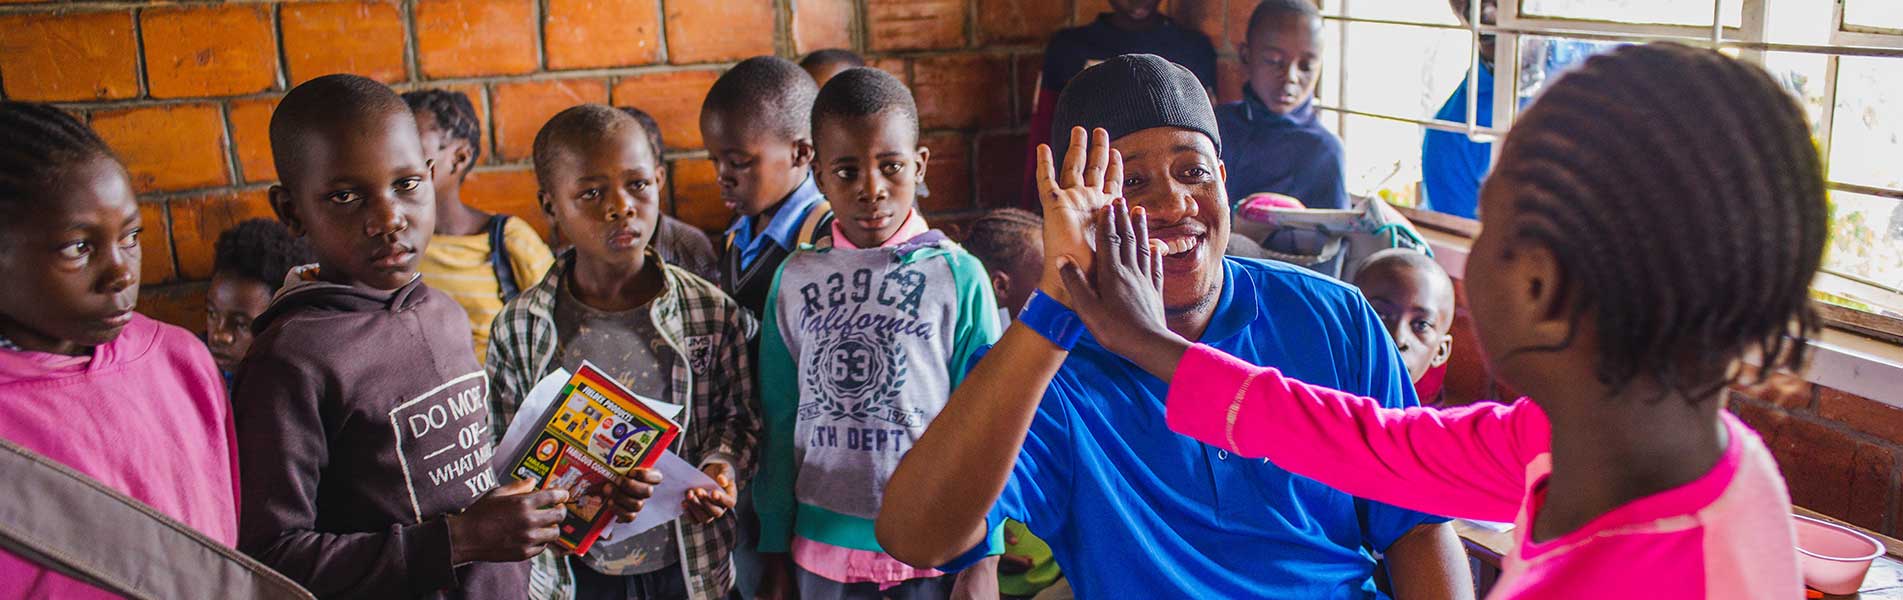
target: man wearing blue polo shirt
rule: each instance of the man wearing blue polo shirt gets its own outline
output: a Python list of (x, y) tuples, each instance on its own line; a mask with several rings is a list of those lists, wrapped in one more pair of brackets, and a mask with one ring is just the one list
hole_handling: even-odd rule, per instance
[(1223, 257), (1230, 228), (1216, 122), (1205, 93), (1190, 72), (1152, 55), (1124, 55), (1088, 69), (1071, 82), (1057, 103), (1055, 139), (1070, 138), (1069, 147), (1039, 161), (1040, 192), (1045, 206), (1047, 263), (1040, 292), (998, 343), (983, 356), (889, 481), (878, 525), (879, 542), (894, 556), (916, 565), (957, 567), (984, 556), (986, 532), (1007, 517), (1022, 521), (1049, 545), (1080, 598), (1384, 598), (1374, 582), (1376, 553), (1385, 554), (1396, 594), (1404, 598), (1459, 598), (1472, 596), (1463, 555), (1444, 519), (1362, 501), (1258, 460), (1245, 460), (1168, 431), (1163, 411), (1168, 386), (1096, 344), (1063, 303), (1057, 265), (1067, 261), (1087, 268), (1092, 253), (1085, 240), (1096, 209), (1122, 195), (1146, 218), (1150, 237), (1160, 243), (1171, 330), (1307, 381), (1381, 399), (1391, 407), (1416, 404), (1398, 355), (1366, 302), (1351, 287), (1302, 270), (1260, 261)]

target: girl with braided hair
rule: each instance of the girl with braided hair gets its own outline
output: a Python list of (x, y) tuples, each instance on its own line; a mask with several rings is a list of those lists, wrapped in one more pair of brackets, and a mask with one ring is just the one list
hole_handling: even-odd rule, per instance
[[(96, 134), (70, 115), (48, 105), (0, 101), (0, 282), (0, 366), (0, 437), (134, 498), (228, 546), (237, 540), (232, 421), (221, 377), (210, 353), (191, 332), (134, 313), (141, 273), (141, 214), (126, 171)], [(0, 598), (109, 598), (113, 595), (0, 550)], [(29, 516), (50, 519), (73, 518), (74, 514)]]
[(1802, 592), (1786, 487), (1760, 437), (1723, 409), (1723, 389), (1742, 378), (1736, 360), (1753, 353), (1761, 359), (1760, 379), (1778, 369), (1799, 370), (1816, 323), (1806, 295), (1826, 241), (1826, 206), (1821, 165), (1800, 107), (1762, 70), (1710, 50), (1654, 43), (1595, 57), (1548, 89), (1509, 133), (1497, 168), (1482, 190), (1483, 226), (1466, 268), (1475, 328), (1493, 372), (1531, 396), (1512, 403), (1448, 408), (1382, 408), (1376, 401), (1302, 383), (1175, 336), (1165, 327), (1159, 290), (1126, 211), (1113, 212), (1099, 246), (1093, 285), (1075, 265), (1065, 269), (1072, 307), (1103, 344), (1171, 383), (1166, 417), (1171, 429), (1244, 456), (1260, 457), (1356, 496), (1435, 514), (1516, 523), (1517, 542), (1491, 598), (1797, 598)]

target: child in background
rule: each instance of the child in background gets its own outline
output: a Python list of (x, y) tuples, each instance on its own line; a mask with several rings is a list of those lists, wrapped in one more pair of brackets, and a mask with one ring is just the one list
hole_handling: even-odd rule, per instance
[(1049, 144), (1058, 96), (1068, 82), (1085, 68), (1113, 57), (1126, 54), (1153, 54), (1189, 69), (1212, 96), (1217, 82), (1215, 49), (1206, 35), (1196, 29), (1183, 27), (1159, 10), (1160, 0), (1108, 0), (1113, 12), (1101, 13), (1091, 24), (1062, 30), (1054, 34), (1045, 51), (1043, 65), (1034, 97), (1026, 154), (1026, 167), (1020, 189), (1019, 207), (1035, 212), (1042, 208), (1034, 187), (1035, 149), (1041, 144)]
[[(719, 276), (718, 256), (710, 239), (704, 232), (663, 212), (649, 247), (655, 250), (665, 263), (681, 267), (708, 281), (717, 281)], [(661, 159), (665, 147), (658, 121), (645, 111), (633, 106), (624, 106), (618, 108), (637, 120), (648, 136), (649, 146), (656, 161), (656, 182), (665, 190), (667, 166)]]
[(1037, 284), (1044, 261), (1042, 238), (1043, 219), (1034, 213), (1017, 208), (1005, 208), (992, 211), (971, 222), (963, 247), (982, 262), (989, 274), (994, 297), (999, 304), (1001, 324), (1009, 323), (1024, 306)]
[[(820, 186), (837, 211), (830, 246), (797, 252), (785, 261), (775, 279), (761, 343), (761, 385), (766, 422), (766, 459), (755, 483), (761, 554), (789, 553), (800, 598), (840, 599), (948, 598), (957, 585), (996, 586), (995, 568), (971, 568), (959, 576), (909, 566), (882, 552), (873, 529), (887, 478), (962, 379), (971, 353), (997, 339), (996, 307), (981, 264), (938, 231), (930, 229), (916, 209), (916, 186), (925, 176), (930, 150), (919, 145), (917, 110), (910, 92), (894, 77), (877, 69), (853, 68), (832, 79), (813, 102), (812, 121)], [(779, 589), (791, 569), (776, 558), (762, 592)]]
[[(652, 136), (638, 119), (616, 108), (591, 104), (566, 109), (547, 122), (534, 139), (533, 154), (542, 209), (575, 246), (561, 255), (546, 277), (507, 305), (495, 323), (487, 366), (498, 431), (509, 423), (530, 387), (556, 368), (576, 371), (586, 360), (640, 396), (687, 408), (677, 420), (684, 430), (671, 449), (722, 485), (720, 489), (690, 490), (682, 519), (630, 537), (597, 541), (587, 554), (563, 560), (548, 552), (536, 557), (530, 598), (554, 599), (572, 577), (574, 599), (723, 600), (734, 587), (730, 557), (737, 524), (732, 513), (738, 486), (752, 472), (760, 425), (753, 407), (752, 364), (746, 345), (758, 330), (755, 319), (711, 283), (663, 260), (650, 245), (657, 229), (663, 168)], [(657, 483), (660, 474), (634, 470), (629, 477)]]
[(294, 236), (279, 222), (269, 219), (250, 219), (220, 234), (214, 245), (214, 265), (206, 300), (207, 317), (206, 342), (227, 384), (239, 361), (244, 357), (253, 339), (251, 324), (269, 305), (272, 298), (293, 268), (311, 263), (314, 259), (305, 243)]
[[(229, 406), (214, 359), (191, 333), (132, 311), (139, 296), (142, 218), (126, 171), (96, 134), (70, 115), (49, 105), (0, 101), (0, 280), (0, 367), (0, 438), (75, 470), (227, 545), (237, 542), (236, 463)], [(113, 598), (117, 596), (0, 549), (0, 598)]]
[(1287, 379), (1274, 368), (1256, 367), (1168, 332), (1145, 253), (1119, 247), (1120, 235), (1102, 237), (1094, 287), (1074, 265), (1064, 275), (1075, 308), (1098, 340), (1171, 384), (1166, 419), (1172, 429), (1242, 456), (1265, 457), (1285, 468), (1360, 497), (1466, 518), (1515, 522), (1516, 543), (1491, 598), (1797, 598), (1803, 595), (1786, 486), (1770, 453), (1755, 433), (1723, 408), (1726, 387), (1740, 378), (1734, 363), (1747, 354), (1761, 357), (1760, 380), (1778, 368), (1799, 369), (1818, 321), (1807, 292), (1822, 258), (1828, 219), (1823, 173), (1803, 108), (1762, 69), (1709, 50), (1659, 42), (1598, 55), (1548, 88), (1508, 133), (1498, 166), (1481, 191), (1483, 227), (1468, 260), (1466, 285), (1491, 370), (1532, 395), (1508, 405), (1387, 409), (1368, 399)]
[(1391, 248), (1369, 256), (1352, 277), (1351, 283), (1358, 287), (1376, 312), (1399, 351), (1423, 404), (1431, 404), (1440, 391), (1440, 370), (1451, 356), (1453, 339), (1451, 333), (1455, 309), (1453, 285), (1445, 270), (1433, 259), (1418, 251), (1405, 248)]
[(542, 278), (553, 259), (548, 246), (524, 220), (506, 215), (491, 214), (462, 203), (459, 189), (481, 156), (481, 126), (470, 100), (464, 93), (428, 88), (401, 95), (414, 113), (426, 159), (432, 163), (436, 225), (418, 268), (431, 287), (448, 295), (467, 312), (475, 354), (480, 363), (487, 349), (491, 322), (506, 301)]
[[(238, 547), (322, 597), (520, 599), (526, 595), (527, 560), (556, 538), (564, 490), (533, 491), (526, 481), (498, 487), (489, 465), (492, 455), (486, 379), (468, 346), (466, 317), (447, 296), (424, 285), (416, 268), (430, 241), (435, 211), (430, 172), (412, 112), (393, 91), (372, 79), (332, 74), (299, 85), (285, 96), (271, 117), (271, 149), (283, 181), (270, 189), (272, 207), (289, 231), (309, 241), (318, 263), (297, 269), (254, 326), (257, 336), (235, 375), (234, 402), (241, 461), (242, 512)], [(652, 490), (642, 481), (626, 479), (614, 488), (615, 511), (628, 519)]]
[(1259, 192), (1277, 193), (1293, 197), (1309, 208), (1344, 209), (1349, 205), (1344, 179), (1343, 151), (1339, 138), (1319, 124), (1313, 100), (1321, 65), (1323, 19), (1311, 0), (1262, 0), (1251, 13), (1245, 40), (1237, 45), (1237, 51), (1248, 78), (1243, 90), (1245, 99), (1215, 107), (1223, 142), (1222, 159), (1229, 169), (1225, 185), (1229, 198), (1239, 201)]
[(756, 315), (767, 307), (772, 279), (782, 261), (800, 245), (812, 243), (829, 232), (833, 213), (812, 178), (811, 167), (814, 154), (809, 116), (817, 88), (811, 77), (790, 61), (772, 56), (759, 56), (742, 61), (722, 75), (710, 89), (700, 112), (700, 127), (707, 150), (716, 167), (721, 201), (737, 215), (722, 247), (720, 287)]
[(834, 76), (850, 68), (867, 66), (864, 59), (852, 51), (842, 49), (833, 48), (814, 51), (801, 60), (799, 64), (814, 80), (821, 87)]

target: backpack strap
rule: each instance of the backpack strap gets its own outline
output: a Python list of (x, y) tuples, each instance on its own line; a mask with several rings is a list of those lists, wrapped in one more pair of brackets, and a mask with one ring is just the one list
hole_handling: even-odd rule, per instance
[(510, 217), (505, 214), (495, 214), (489, 220), (487, 226), (489, 236), (490, 260), (499, 288), (499, 295), (505, 304), (519, 294), (520, 289), (514, 275), (512, 262), (505, 241), (505, 232), (507, 221)]
[(810, 207), (802, 217), (801, 225), (798, 236), (795, 241), (796, 245), (817, 243), (818, 239), (830, 237), (834, 216), (829, 202), (825, 200), (820, 200)]
[(0, 438), (0, 481), (8, 482), (7, 492), (0, 495), (0, 547), (30, 562), (116, 594), (135, 599), (203, 598), (314, 598), (310, 593), (283, 575), (128, 496), (73, 469)]

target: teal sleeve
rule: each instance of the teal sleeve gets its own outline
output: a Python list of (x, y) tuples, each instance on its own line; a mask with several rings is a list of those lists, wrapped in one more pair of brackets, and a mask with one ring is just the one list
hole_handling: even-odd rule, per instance
[(760, 527), (758, 551), (765, 553), (783, 553), (789, 551), (795, 516), (794, 483), (795, 468), (793, 440), (798, 393), (796, 361), (790, 353), (780, 332), (778, 294), (785, 263), (781, 264), (768, 291), (768, 304), (764, 307), (758, 371), (764, 425), (761, 457), (758, 471), (751, 486)]
[(953, 390), (960, 385), (970, 367), (975, 353), (995, 343), (1001, 335), (997, 306), (987, 273), (982, 265), (975, 257), (960, 249), (949, 254), (949, 261), (960, 298), (958, 319), (954, 329), (956, 336), (949, 370)]

